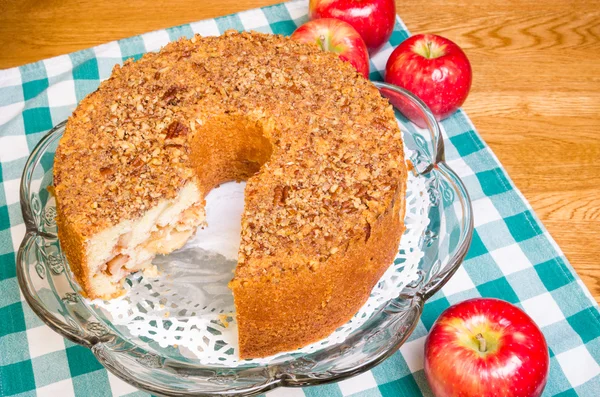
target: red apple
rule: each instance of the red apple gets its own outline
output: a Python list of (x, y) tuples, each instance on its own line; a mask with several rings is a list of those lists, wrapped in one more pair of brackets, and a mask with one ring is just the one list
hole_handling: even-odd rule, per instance
[(325, 18), (307, 22), (303, 25), (297, 28), (291, 36), (295, 40), (306, 43), (314, 43), (320, 46), (323, 50), (337, 53), (341, 59), (350, 62), (356, 69), (361, 74), (368, 79), (369, 69), (369, 59), (366, 47), (361, 37), (355, 29), (347, 23), (336, 19), (329, 18)]
[(547, 381), (549, 366), (548, 348), (544, 337), (540, 330), (530, 317), (517, 307), (498, 299), (476, 298), (459, 303), (445, 310), (433, 325), (425, 343), (425, 375), (436, 397), (465, 396), (490, 397), (499, 396), (537, 397), (541, 395)]
[(309, 5), (309, 18), (312, 20), (322, 18), (334, 18), (345, 21), (354, 27), (359, 33), (363, 39), (371, 55), (377, 52), (390, 37), (392, 33), (395, 22), (395, 4), (394, 0), (310, 0)]
[(391, 54), (386, 65), (385, 81), (409, 90), (429, 106), (437, 120), (442, 120), (450, 115), (463, 104), (470, 90), (472, 78), (472, 72), (470, 63), (464, 52), (453, 42), (440, 36), (428, 34), (420, 34), (411, 37), (400, 44)]

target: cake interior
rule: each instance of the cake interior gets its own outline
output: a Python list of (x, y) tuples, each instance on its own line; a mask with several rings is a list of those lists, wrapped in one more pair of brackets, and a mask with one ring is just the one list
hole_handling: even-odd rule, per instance
[(206, 122), (195, 120), (190, 122), (193, 128), (203, 130), (195, 134), (191, 147), (190, 160), (196, 172), (196, 179), (181, 188), (175, 198), (161, 201), (138, 219), (125, 220), (93, 236), (88, 242), (87, 249), (89, 283), (96, 295), (107, 299), (120, 295), (122, 291), (122, 282), (127, 275), (139, 271), (156, 271), (152, 261), (157, 254), (168, 254), (184, 246), (200, 225), (204, 225), (206, 219), (204, 197), (215, 187), (225, 182), (246, 180), (260, 170), (261, 166), (267, 162), (272, 152), (272, 146), (265, 129), (261, 124), (240, 116), (221, 115), (213, 117)]
[(136, 271), (152, 268), (152, 261), (157, 254), (166, 254), (182, 247), (195, 231), (205, 220), (205, 214), (202, 205), (202, 198), (197, 186), (193, 183), (189, 183), (182, 188), (177, 196), (171, 200), (163, 200), (155, 207), (144, 214), (141, 218), (134, 220), (125, 220), (114, 226), (103, 231), (89, 240), (87, 252), (90, 280), (92, 287), (99, 296), (108, 297), (114, 296), (121, 287), (121, 281), (129, 274)]

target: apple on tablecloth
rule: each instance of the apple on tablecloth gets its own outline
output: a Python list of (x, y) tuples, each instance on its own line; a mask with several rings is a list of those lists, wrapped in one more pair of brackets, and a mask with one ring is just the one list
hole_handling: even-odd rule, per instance
[(334, 18), (345, 21), (354, 27), (361, 36), (367, 47), (369, 54), (373, 55), (388, 41), (393, 31), (395, 20), (395, 4), (394, 0), (310, 0), (309, 5), (309, 17), (311, 20), (323, 18)]
[[(391, 54), (386, 65), (385, 81), (404, 88), (416, 95), (430, 108), (438, 121), (447, 117), (456, 111), (464, 102), (470, 90), (472, 79), (472, 70), (468, 58), (458, 45), (443, 37), (429, 34), (418, 34), (407, 39), (398, 46)], [(410, 114), (404, 114), (413, 121)], [(402, 103), (397, 106), (402, 110)]]
[(520, 309), (510, 303), (496, 299), (476, 298), (459, 303), (449, 308), (441, 314), (432, 327), (425, 343), (425, 375), (436, 397), (465, 396), (490, 397), (495, 396), (536, 397), (541, 395), (547, 381), (549, 369), (549, 359), (548, 348), (544, 337), (540, 330), (530, 317)]
[(337, 53), (341, 59), (350, 62), (358, 72), (368, 79), (369, 71), (369, 59), (367, 49), (361, 37), (358, 33), (352, 26), (345, 22), (337, 19), (326, 18), (310, 21), (297, 28), (290, 37), (300, 42), (316, 44), (326, 51)]

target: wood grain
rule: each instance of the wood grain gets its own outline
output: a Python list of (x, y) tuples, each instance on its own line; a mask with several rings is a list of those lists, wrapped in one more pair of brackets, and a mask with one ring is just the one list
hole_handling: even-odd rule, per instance
[[(437, 33), (452, 39), (464, 48), (472, 63), (474, 74), (472, 91), (464, 107), (472, 120), (551, 233), (596, 299), (600, 302), (600, 10), (596, 0), (480, 0), (398, 0), (397, 10), (411, 31)], [(169, 0), (103, 0), (0, 0), (0, 68), (12, 67), (145, 32), (275, 3), (279, 0), (207, 0), (197, 1)]]

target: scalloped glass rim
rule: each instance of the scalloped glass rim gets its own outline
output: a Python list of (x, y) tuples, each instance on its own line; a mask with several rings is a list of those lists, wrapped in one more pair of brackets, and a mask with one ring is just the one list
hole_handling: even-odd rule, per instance
[[(279, 386), (297, 387), (321, 384), (340, 380), (368, 370), (393, 354), (410, 335), (417, 324), (425, 301), (441, 288), (459, 267), (467, 252), (472, 238), (473, 224), (471, 205), (467, 191), (460, 179), (444, 162), (444, 146), (439, 127), (433, 115), (424, 103), (408, 91), (389, 84), (373, 82), (385, 97), (386, 92), (402, 98), (417, 112), (425, 129), (429, 132), (427, 162), (414, 167), (413, 172), (422, 175), (434, 174), (452, 190), (461, 212), (455, 242), (444, 261), (422, 264), (426, 270), (420, 282), (407, 286), (397, 298), (392, 300), (366, 323), (366, 327), (350, 337), (343, 344), (291, 359), (286, 359), (273, 365), (230, 368), (215, 366), (192, 365), (161, 357), (129, 342), (115, 333), (97, 332), (70, 324), (50, 310), (35, 289), (30, 276), (28, 258), (37, 238), (53, 238), (37, 226), (35, 210), (32, 206), (32, 185), (34, 171), (48, 148), (61, 137), (66, 122), (62, 122), (50, 131), (35, 147), (26, 163), (20, 186), (21, 207), (26, 227), (26, 234), (17, 254), (17, 274), (19, 285), (26, 300), (36, 314), (52, 329), (68, 339), (91, 349), (100, 362), (115, 375), (138, 388), (157, 394), (173, 396), (197, 396), (222, 395), (251, 396)], [(403, 125), (411, 124), (407, 119), (402, 120)]]

